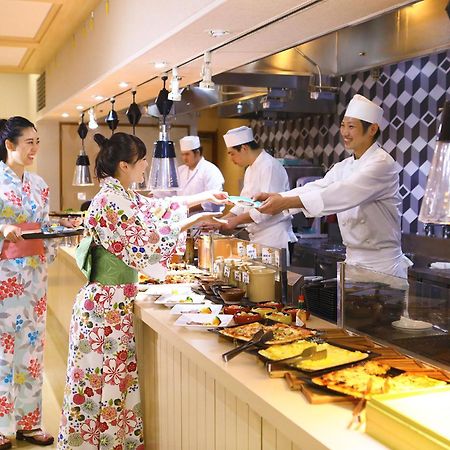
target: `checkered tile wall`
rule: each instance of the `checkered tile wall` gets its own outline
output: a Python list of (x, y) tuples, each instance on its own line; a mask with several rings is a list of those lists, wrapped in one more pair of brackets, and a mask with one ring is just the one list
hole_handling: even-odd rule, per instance
[(348, 156), (340, 140), (339, 131), (340, 119), (350, 99), (357, 93), (364, 95), (383, 107), (384, 115), (382, 133), (378, 141), (385, 150), (396, 160), (400, 167), (400, 193), (402, 197), (402, 232), (407, 233), (423, 233), (423, 225), (418, 222), (418, 215), (435, 146), (435, 139), (439, 122), (437, 118), (439, 114), (438, 110), (450, 96), (450, 50), (382, 67), (378, 79), (372, 78), (370, 70), (344, 76), (340, 88), (336, 115), (315, 116), (307, 117), (293, 121), (279, 121), (269, 127), (259, 121), (253, 121), (251, 125), (256, 137), (263, 147), (274, 152), (275, 157), (283, 158), (289, 155), (310, 160), (328, 167)]

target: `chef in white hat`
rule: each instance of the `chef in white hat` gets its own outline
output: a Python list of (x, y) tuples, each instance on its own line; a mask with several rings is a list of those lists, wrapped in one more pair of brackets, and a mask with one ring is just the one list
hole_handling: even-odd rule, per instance
[[(232, 162), (241, 167), (247, 167), (245, 171), (243, 187), (240, 195), (249, 198), (261, 191), (282, 192), (290, 188), (287, 173), (283, 166), (256, 143), (251, 128), (243, 126), (228, 131), (223, 137)], [(228, 222), (221, 229), (230, 230), (235, 228), (239, 225), (245, 224), (251, 241), (264, 245), (280, 248), (288, 248), (288, 243), (297, 241), (292, 229), (291, 215), (280, 214), (273, 216), (262, 213), (253, 207), (245, 206), (234, 206), (228, 215), (222, 217)]]
[(281, 194), (272, 194), (262, 193), (256, 197), (265, 201), (259, 211), (270, 214), (278, 214), (282, 211), (300, 208), (307, 217), (318, 217), (336, 213), (343, 241), (346, 246), (346, 262), (380, 272), (407, 278), (407, 268), (413, 263), (402, 253), (401, 244), (399, 181), (398, 169), (393, 158), (376, 143), (382, 123), (383, 109), (375, 103), (360, 95), (355, 95), (350, 102), (343, 118), (340, 131), (346, 149), (353, 155), (335, 165), (322, 179)]
[[(198, 136), (186, 136), (179, 140), (181, 153), (184, 164), (178, 167), (178, 176), (179, 186), (178, 195), (186, 196), (196, 194), (207, 191), (223, 191), (224, 178), (218, 167), (204, 158), (202, 154), (202, 147)], [(204, 203), (198, 209), (214, 212), (220, 211), (223, 207), (210, 203)]]

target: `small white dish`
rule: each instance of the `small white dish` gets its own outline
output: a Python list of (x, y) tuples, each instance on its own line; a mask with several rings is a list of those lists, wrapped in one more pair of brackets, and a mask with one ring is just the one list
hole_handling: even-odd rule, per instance
[(392, 326), (395, 328), (407, 331), (422, 331), (427, 330), (432, 328), (432, 324), (428, 322), (418, 320), (414, 320), (403, 316), (398, 321), (392, 322)]
[(184, 283), (178, 284), (169, 284), (151, 285), (147, 285), (145, 290), (148, 295), (172, 295), (183, 294), (188, 292), (192, 292), (192, 286), (196, 286), (196, 284)]
[(174, 325), (179, 326), (188, 327), (186, 328), (204, 329), (224, 327), (228, 326), (233, 319), (233, 315), (209, 314), (183, 314), (175, 321)]
[[(177, 304), (173, 306), (170, 312), (171, 315), (190, 314), (211, 314), (218, 315), (222, 309), (222, 305), (213, 304), (207, 303), (202, 304)], [(209, 312), (204, 310), (209, 309)]]
[(196, 304), (203, 304), (206, 302), (205, 295), (197, 294), (191, 291), (173, 295), (164, 295), (159, 297), (155, 302), (155, 304), (163, 304), (169, 307), (178, 304), (187, 304), (191, 305)]

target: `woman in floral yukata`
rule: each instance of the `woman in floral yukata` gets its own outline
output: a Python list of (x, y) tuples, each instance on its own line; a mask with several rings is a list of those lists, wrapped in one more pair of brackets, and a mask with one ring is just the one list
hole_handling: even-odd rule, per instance
[(101, 189), (92, 201), (85, 219), (88, 237), (83, 240), (77, 251), (77, 263), (90, 281), (80, 291), (75, 301), (71, 324), (69, 353), (62, 419), (58, 441), (58, 449), (79, 449), (144, 450), (143, 430), (133, 327), (133, 305), (137, 292), (138, 271), (153, 277), (163, 277), (167, 263), (183, 240), (184, 230), (203, 221), (212, 221), (213, 213), (201, 213), (187, 218), (187, 208), (208, 201), (220, 204), (226, 203), (226, 193), (205, 193), (190, 197), (178, 197), (163, 199), (146, 198), (129, 189), (131, 182), (142, 182), (147, 165), (145, 144), (137, 137), (123, 133), (116, 133), (109, 140), (98, 134), (93, 137), (100, 147), (96, 162), (96, 176), (101, 182)]
[(34, 124), (22, 117), (12, 117), (7, 120), (0, 120), (0, 433), (0, 450), (11, 448), (12, 444), (8, 437), (15, 432), (17, 439), (30, 441), (36, 445), (50, 445), (53, 441), (53, 437), (41, 429), (42, 407), (42, 371), (47, 295), (47, 263), (55, 257), (54, 242), (48, 246), (41, 240), (24, 240), (21, 236), (23, 230), (40, 228), (42, 224), (48, 224), (49, 202), (49, 188), (41, 177), (24, 169), (32, 164), (39, 150), (39, 138)]

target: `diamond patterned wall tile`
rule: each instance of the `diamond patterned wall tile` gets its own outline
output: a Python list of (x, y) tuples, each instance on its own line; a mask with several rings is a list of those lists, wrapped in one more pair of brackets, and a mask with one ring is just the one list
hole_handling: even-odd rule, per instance
[(384, 115), (379, 143), (396, 161), (401, 168), (400, 175), (400, 192), (402, 200), (402, 232), (407, 233), (423, 233), (423, 225), (418, 222), (419, 209), (434, 151), (437, 131), (439, 110), (449, 96), (450, 78), (450, 50), (382, 67), (379, 77), (376, 81), (368, 70), (344, 76), (338, 96), (337, 113), (333, 116), (311, 116), (292, 121), (279, 121), (267, 128), (263, 122), (252, 121), (251, 125), (260, 144), (267, 149), (275, 148), (275, 156), (280, 157), (290, 154), (300, 158), (305, 158), (328, 167), (349, 156), (340, 139), (340, 121), (350, 99), (357, 93), (364, 95), (383, 107)]

